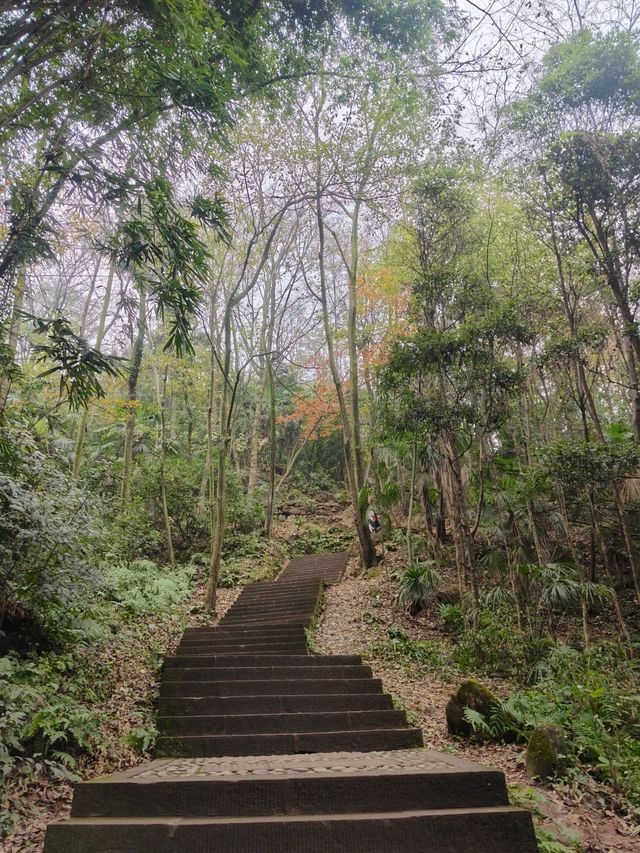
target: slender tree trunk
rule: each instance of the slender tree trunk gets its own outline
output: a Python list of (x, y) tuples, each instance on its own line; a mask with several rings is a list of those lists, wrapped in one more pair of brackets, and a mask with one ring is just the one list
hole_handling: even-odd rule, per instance
[(193, 440), (194, 418), (193, 408), (190, 403), (189, 395), (186, 383), (183, 382), (182, 389), (184, 404), (187, 415), (187, 429), (186, 442), (187, 458), (190, 463), (192, 461), (193, 453)]
[[(210, 356), (209, 394), (207, 424), (207, 460), (210, 556), (210, 565), (216, 546), (217, 507), (216, 502), (216, 435), (217, 419), (216, 396), (216, 382), (217, 364), (215, 348), (216, 346), (215, 295), (212, 289), (210, 308), (210, 324), (209, 333), (211, 350)], [(208, 592), (208, 605), (215, 611), (215, 600), (217, 580), (216, 574), (212, 593)]]
[(330, 371), (338, 399), (343, 431), (343, 443), (348, 487), (350, 496), (353, 521), (358, 538), (362, 564), (367, 568), (375, 565), (377, 558), (374, 544), (361, 505), (361, 495), (364, 485), (358, 477), (363, 466), (357, 462), (354, 452), (354, 437), (353, 426), (334, 352), (326, 283), (324, 221), (319, 189), (316, 204), (316, 216), (318, 228), (319, 245), (320, 296)]
[(26, 286), (26, 272), (23, 266), (18, 273), (13, 293), (13, 304), (11, 317), (9, 325), (7, 344), (7, 363), (3, 374), (0, 379), (0, 420), (3, 416), (11, 385), (11, 371), (16, 352), (19, 335), (21, 314)]
[(629, 649), (632, 648), (630, 636), (623, 613), (619, 598), (616, 591), (610, 557), (602, 532), (592, 493), (589, 489), (587, 493), (589, 507), (596, 543), (601, 553), (605, 572), (612, 594), (612, 600), (618, 623), (620, 630)]
[(125, 428), (123, 463), (123, 469), (120, 494), (122, 511), (126, 509), (130, 499), (130, 494), (134, 437), (136, 421), (137, 397), (137, 386), (142, 360), (146, 330), (146, 298), (142, 288), (139, 294), (139, 305), (138, 328), (132, 349), (128, 382), (127, 417)]
[(264, 398), (268, 381), (267, 371), (265, 366), (263, 366), (258, 387), (251, 431), (249, 464), (247, 486), (247, 498), (250, 504), (253, 504), (254, 497), (258, 476), (258, 460), (261, 436), (262, 410)]
[(430, 538), (434, 539), (434, 522), (433, 509), (429, 492), (429, 482), (425, 479), (422, 484), (421, 489), (421, 500), (423, 506), (426, 528)]
[(91, 280), (89, 288), (84, 304), (79, 325), (79, 333), (81, 337), (85, 337), (87, 320), (96, 285), (101, 263), (101, 259), (99, 256), (94, 267), (94, 271)]
[(230, 376), (232, 339), (231, 334), (231, 309), (228, 305), (225, 315), (223, 329), (225, 351), (222, 375), (222, 391), (220, 407), (219, 424), (220, 436), (218, 444), (218, 463), (215, 496), (215, 521), (209, 567), (209, 577), (206, 602), (209, 609), (215, 612), (217, 596), (217, 585), (221, 564), (221, 555), (224, 535), (226, 500), (226, 470), (229, 447), (231, 439), (230, 428), (229, 382)]
[(171, 523), (167, 498), (165, 465), (167, 445), (166, 404), (166, 392), (168, 377), (168, 367), (165, 366), (161, 383), (158, 381), (158, 404), (160, 419), (159, 469), (159, 481), (162, 513), (167, 543), (167, 554), (168, 564), (175, 570), (175, 561)]
[[(98, 328), (96, 333), (95, 348), (99, 350), (102, 344), (106, 326), (106, 321), (110, 305), (114, 275), (115, 275), (115, 259), (112, 258), (110, 263), (104, 296), (99, 319)], [(82, 411), (76, 433), (75, 449), (72, 470), (72, 479), (77, 482), (79, 475), (82, 462), (82, 458), (89, 414), (88, 406)]]
[(409, 501), (407, 518), (406, 535), (408, 565), (412, 566), (414, 562), (413, 546), (412, 539), (412, 527), (417, 466), (417, 442), (414, 441), (412, 449), (412, 456)]
[(440, 436), (440, 445), (443, 458), (443, 484), (448, 513), (451, 520), (455, 548), (459, 587), (462, 595), (466, 584), (470, 585), (474, 602), (477, 606), (479, 602), (479, 594), (466, 515), (466, 507), (460, 462), (455, 451), (455, 443), (450, 430), (443, 429)]
[(275, 482), (276, 472), (276, 422), (277, 414), (276, 410), (275, 379), (273, 365), (270, 353), (266, 358), (266, 369), (268, 377), (270, 407), (269, 428), (270, 432), (269, 439), (269, 485), (266, 514), (265, 523), (265, 536), (269, 539), (271, 535), (275, 504), (276, 486)]

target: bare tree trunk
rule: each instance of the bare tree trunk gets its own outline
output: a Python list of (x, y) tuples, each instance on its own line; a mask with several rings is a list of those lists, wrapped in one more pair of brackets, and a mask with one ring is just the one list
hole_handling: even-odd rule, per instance
[(222, 391), (220, 407), (219, 424), (220, 437), (218, 444), (219, 449), (216, 486), (215, 491), (215, 520), (212, 529), (212, 543), (209, 567), (209, 575), (206, 604), (208, 608), (215, 612), (217, 596), (217, 583), (221, 565), (221, 555), (224, 535), (226, 500), (226, 469), (229, 446), (231, 439), (231, 414), (229, 401), (231, 356), (231, 311), (229, 305), (225, 314), (223, 326), (224, 343), (225, 349), (222, 373)]
[(591, 491), (587, 491), (588, 501), (596, 543), (601, 553), (606, 576), (612, 593), (612, 600), (618, 623), (620, 630), (629, 649), (632, 648), (630, 635), (625, 621), (621, 605), (615, 588), (615, 584), (610, 560), (610, 556), (604, 539), (599, 521), (597, 512)]
[(158, 451), (159, 467), (159, 481), (162, 513), (167, 543), (167, 556), (168, 562), (172, 569), (175, 569), (175, 561), (171, 523), (168, 505), (166, 489), (165, 463), (167, 444), (166, 407), (166, 392), (168, 377), (168, 368), (166, 365), (160, 383), (157, 370), (154, 371), (156, 375), (158, 404), (160, 419), (160, 439)]
[(120, 493), (121, 503), (121, 509), (125, 511), (130, 499), (130, 493), (134, 437), (136, 420), (137, 398), (137, 386), (142, 360), (146, 330), (146, 300), (144, 291), (140, 288), (139, 299), (138, 329), (132, 348), (128, 385), (127, 418), (125, 429), (125, 434), (123, 460), (123, 470)]
[(412, 566), (414, 562), (413, 546), (412, 539), (412, 527), (415, 489), (416, 483), (417, 459), (417, 443), (415, 440), (412, 449), (412, 461), (410, 483), (410, 489), (408, 511), (407, 518), (406, 535), (408, 566)]
[(423, 506), (426, 528), (430, 538), (434, 539), (434, 522), (433, 509), (429, 492), (429, 482), (425, 479), (422, 484), (421, 489), (421, 500)]
[(459, 587), (462, 595), (467, 584), (470, 584), (474, 602), (477, 606), (479, 599), (479, 595), (468, 527), (466, 517), (466, 505), (460, 462), (455, 450), (455, 443), (450, 430), (443, 429), (440, 436), (440, 443), (443, 460), (442, 470), (445, 501), (451, 522), (455, 548)]
[[(106, 321), (110, 305), (114, 275), (115, 275), (115, 259), (112, 259), (110, 263), (105, 291), (96, 335), (95, 348), (99, 350), (102, 344), (106, 326)], [(79, 475), (82, 462), (82, 457), (89, 414), (88, 407), (83, 409), (77, 429), (73, 464), (72, 469), (72, 479), (77, 482)]]
[(318, 194), (316, 204), (316, 218), (318, 227), (319, 245), (320, 297), (330, 370), (338, 399), (343, 431), (343, 442), (347, 480), (351, 502), (352, 516), (359, 543), (362, 564), (366, 567), (372, 567), (377, 561), (376, 550), (366, 521), (361, 503), (362, 491), (366, 484), (362, 482), (359, 475), (363, 473), (362, 461), (358, 462), (354, 449), (354, 427), (345, 396), (341, 378), (336, 361), (333, 345), (333, 335), (330, 318), (326, 282), (324, 221), (321, 202), (320, 187), (320, 179), (317, 175)]
[(262, 417), (262, 408), (268, 380), (267, 371), (263, 365), (261, 375), (258, 387), (251, 432), (249, 465), (247, 487), (247, 498), (250, 504), (253, 504), (255, 490), (258, 477), (258, 458), (260, 445)]
[(273, 365), (270, 353), (267, 357), (267, 364), (266, 369), (269, 381), (270, 416), (269, 421), (269, 427), (270, 431), (269, 440), (269, 486), (266, 515), (265, 524), (265, 534), (267, 538), (271, 537), (272, 526), (275, 507), (276, 483), (275, 485), (276, 467), (276, 416), (275, 379)]
[(17, 274), (13, 295), (13, 304), (11, 317), (9, 325), (6, 354), (7, 362), (4, 373), (0, 379), (0, 420), (3, 416), (11, 385), (11, 370), (17, 347), (20, 325), (20, 320), (26, 285), (26, 272), (23, 266)]
[(87, 320), (100, 268), (102, 258), (98, 257), (97, 261), (96, 261), (88, 292), (84, 304), (79, 325), (79, 333), (81, 337), (85, 337)]

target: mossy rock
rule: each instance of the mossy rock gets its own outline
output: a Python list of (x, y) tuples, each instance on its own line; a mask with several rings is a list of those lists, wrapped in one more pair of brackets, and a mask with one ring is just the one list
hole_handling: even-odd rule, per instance
[(566, 751), (567, 745), (564, 731), (557, 725), (553, 723), (544, 723), (535, 727), (529, 739), (526, 756), (526, 773), (531, 778), (549, 779), (562, 775), (566, 768)]
[(452, 695), (446, 707), (446, 715), (448, 730), (450, 734), (468, 737), (479, 737), (479, 733), (473, 731), (471, 724), (465, 719), (464, 712), (467, 707), (483, 715), (487, 720), (495, 710), (500, 707), (500, 700), (492, 691), (480, 682), (474, 679), (468, 679), (461, 684), (456, 693)]

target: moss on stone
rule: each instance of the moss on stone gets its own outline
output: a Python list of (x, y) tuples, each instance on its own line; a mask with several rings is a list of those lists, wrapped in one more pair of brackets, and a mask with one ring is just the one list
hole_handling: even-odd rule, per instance
[(467, 737), (478, 736), (478, 733), (473, 731), (471, 724), (465, 718), (464, 713), (465, 709), (469, 708), (481, 714), (488, 720), (491, 715), (500, 705), (498, 697), (488, 688), (480, 682), (474, 679), (468, 679), (463, 682), (449, 701), (446, 708), (446, 715), (448, 730), (451, 734)]
[(544, 723), (536, 726), (529, 739), (526, 756), (526, 768), (528, 776), (543, 779), (549, 779), (559, 775), (566, 769), (565, 755), (566, 751), (566, 739), (563, 730), (557, 725), (553, 723)]

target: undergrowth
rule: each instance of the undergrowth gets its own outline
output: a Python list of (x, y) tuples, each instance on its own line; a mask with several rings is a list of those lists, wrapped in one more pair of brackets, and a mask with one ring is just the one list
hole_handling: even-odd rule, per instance
[[(76, 642), (61, 649), (22, 657), (12, 653), (0, 658), (0, 807), (0, 837), (6, 835), (29, 807), (27, 793), (32, 782), (38, 778), (62, 781), (75, 781), (80, 762), (98, 754), (105, 755), (118, 748), (110, 740), (105, 704), (117, 686), (119, 666), (124, 658), (135, 657), (139, 665), (153, 669), (159, 665), (164, 648), (155, 642), (150, 629), (139, 623), (140, 616), (174, 619), (175, 606), (190, 594), (195, 573), (193, 567), (180, 567), (174, 571), (160, 567), (148, 560), (137, 560), (130, 564), (105, 566), (102, 590), (92, 609), (78, 625)], [(127, 731), (122, 741), (135, 751), (146, 752), (153, 746), (155, 731), (152, 721), (153, 709), (149, 700), (149, 707), (140, 706), (122, 709)], [(146, 638), (137, 645), (133, 635)]]

